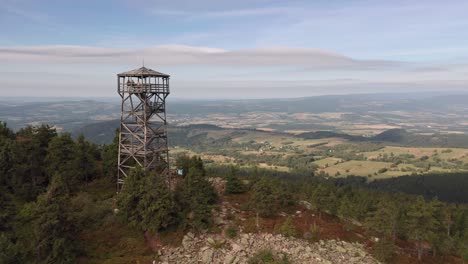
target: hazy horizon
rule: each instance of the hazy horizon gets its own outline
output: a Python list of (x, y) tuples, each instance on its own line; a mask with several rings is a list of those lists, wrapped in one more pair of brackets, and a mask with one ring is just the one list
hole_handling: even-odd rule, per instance
[[(247, 100), (245, 101), (254, 100), (289, 100), (319, 97), (324, 97), (333, 96), (342, 97), (358, 95), (370, 95), (374, 96), (383, 95), (381, 96), (390, 95), (394, 95), (404, 97), (427, 97), (445, 95), (468, 95), (468, 91), (431, 91), (429, 94), (427, 91), (409, 92), (393, 92), (387, 91), (389, 92), (371, 93), (373, 92), (365, 93), (347, 93), (325, 94), (291, 97), (273, 97), (239, 98), (233, 97), (229, 98), (225, 97), (214, 98), (214, 97), (199, 98), (177, 97), (171, 96), (166, 100), (173, 101), (240, 101)], [(94, 97), (88, 96), (18, 96), (1, 96), (0, 101), (27, 102), (68, 101), (83, 101), (90, 100), (99, 102), (100, 101), (109, 101), (122, 102), (120, 97), (117, 93), (113, 96), (98, 96)]]

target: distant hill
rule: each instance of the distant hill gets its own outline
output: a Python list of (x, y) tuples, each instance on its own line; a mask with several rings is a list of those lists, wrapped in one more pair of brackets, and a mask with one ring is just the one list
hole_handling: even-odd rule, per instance
[[(384, 142), (390, 144), (405, 146), (430, 147), (468, 147), (468, 135), (462, 134), (442, 134), (424, 135), (412, 133), (402, 129), (389, 129), (373, 137), (365, 137), (352, 135), (330, 131), (322, 131), (308, 132), (297, 135), (297, 137), (308, 139), (341, 138), (352, 141), (359, 142), (369, 141), (372, 142)], [(86, 125), (72, 131), (72, 135), (76, 137), (82, 134), (91, 141), (100, 144), (107, 144), (112, 142), (115, 132), (119, 127), (119, 120), (110, 120)], [(190, 130), (223, 130), (221, 127), (209, 124), (196, 124), (192, 125), (174, 127), (169, 125), (169, 139), (174, 138), (180, 138), (184, 136), (179, 133), (186, 133)], [(246, 130), (248, 129), (234, 129), (238, 131)], [(258, 131), (259, 134), (264, 131)], [(256, 131), (251, 129), (248, 131)]]
[[(95, 123), (89, 124), (79, 128), (72, 131), (72, 136), (76, 138), (77, 137), (82, 134), (90, 141), (99, 144), (107, 144), (111, 143), (115, 135), (117, 129), (119, 129), (120, 124), (120, 120), (111, 120)], [(197, 131), (204, 130), (222, 130), (223, 128), (214, 125), (208, 124), (192, 124), (194, 125), (182, 126), (175, 127), (168, 125), (168, 131), (169, 143), (182, 141), (187, 138), (188, 131), (197, 130)]]
[(400, 145), (412, 146), (433, 147), (468, 147), (468, 135), (464, 134), (443, 134), (423, 135), (419, 134), (411, 133), (403, 129), (390, 129), (379, 134), (370, 139), (377, 141), (396, 143)]
[(227, 113), (241, 113), (263, 111), (263, 112), (312, 113), (335, 112), (348, 112), (361, 113), (371, 111), (429, 111), (452, 111), (457, 108), (466, 109), (466, 102), (468, 102), (468, 94), (464, 93), (452, 94), (422, 93), (387, 93), (385, 94), (364, 94), (334, 95), (318, 96), (298, 98), (270, 99), (228, 100), (214, 100), (185, 101), (181, 102), (177, 101), (171, 102), (168, 106), (169, 113), (178, 114), (199, 114), (216, 113), (220, 114)]
[(120, 120), (112, 120), (106, 121), (96, 123), (92, 123), (79, 128), (72, 131), (72, 136), (77, 137), (82, 134), (89, 140), (92, 142), (100, 144), (107, 144), (111, 143), (115, 135), (116, 131), (120, 125)]
[(372, 137), (368, 137), (356, 136), (328, 131), (324, 131), (310, 132), (299, 134), (298, 137), (309, 139), (313, 139), (330, 138), (334, 137), (346, 139), (352, 141), (362, 141), (383, 142), (406, 146), (429, 147), (468, 147), (468, 135), (462, 134), (443, 134), (423, 135), (409, 132), (403, 129), (390, 129)]

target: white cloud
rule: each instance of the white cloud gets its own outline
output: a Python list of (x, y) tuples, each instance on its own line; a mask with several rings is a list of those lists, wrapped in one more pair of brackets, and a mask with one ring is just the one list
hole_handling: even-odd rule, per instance
[(208, 47), (199, 47), (176, 45), (159, 45), (139, 49), (121, 48), (108, 48), (84, 46), (22, 46), (0, 47), (0, 86), (12, 88), (5, 92), (9, 95), (43, 95), (66, 96), (85, 95), (108, 96), (115, 94), (115, 73), (138, 67), (144, 58), (146, 66), (172, 75), (173, 95), (177, 97), (213, 97), (221, 98), (245, 96), (249, 97), (291, 97), (324, 94), (344, 93), (440, 90), (447, 89), (462, 90), (467, 88), (468, 65), (462, 64), (453, 64), (415, 63), (379, 60), (365, 60), (353, 58), (331, 51), (316, 49), (279, 47), (231, 50)]
[(300, 66), (310, 69), (345, 69), (350, 70), (387, 68), (398, 64), (397, 62), (377, 60), (363, 60), (355, 59), (336, 53), (324, 50), (304, 48), (284, 48), (286, 47), (229, 50), (205, 47), (197, 47), (178, 45), (161, 45), (140, 49), (106, 48), (79, 46), (43, 46), (21, 47), (0, 47), (0, 60), (12, 63), (76, 63), (99, 64), (126, 63), (130, 64), (143, 59), (149, 64), (158, 65), (198, 65), (221, 66), (279, 66)]

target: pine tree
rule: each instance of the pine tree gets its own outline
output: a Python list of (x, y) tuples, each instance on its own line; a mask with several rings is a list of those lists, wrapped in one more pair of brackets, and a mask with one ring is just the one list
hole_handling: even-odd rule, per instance
[(142, 180), (142, 184), (140, 198), (136, 208), (141, 219), (139, 225), (142, 230), (147, 230), (155, 232), (166, 228), (174, 222), (174, 204), (172, 195), (167, 185), (161, 178), (154, 175), (149, 175)]
[(437, 226), (437, 221), (434, 216), (435, 214), (434, 209), (430, 203), (425, 202), (424, 197), (419, 196), (411, 202), (406, 217), (406, 226), (408, 233), (409, 238), (416, 242), (416, 248), (418, 256), (418, 260), (422, 260), (421, 259), (423, 252), (423, 242), (429, 240), (433, 234)]
[(77, 254), (76, 233), (77, 231), (69, 210), (69, 194), (62, 176), (56, 175), (46, 193), (38, 197), (35, 207), (35, 217), (34, 224), (35, 230), (34, 234), (36, 247), (36, 255), (38, 263), (75, 263)]
[(375, 211), (371, 213), (367, 219), (365, 224), (367, 227), (381, 235), (381, 237), (390, 237), (395, 238), (396, 234), (399, 216), (400, 214), (399, 209), (395, 201), (388, 196), (384, 196), (378, 203)]
[(88, 182), (94, 178), (96, 173), (95, 157), (93, 155), (93, 148), (91, 144), (85, 140), (84, 136), (80, 135), (76, 142), (75, 163), (74, 165), (80, 168), (77, 176), (81, 181)]
[(79, 172), (81, 169), (76, 162), (76, 146), (70, 135), (65, 133), (53, 138), (49, 144), (47, 151), (47, 155), (45, 160), (47, 164), (47, 168), (46, 170), (49, 175), (61, 174), (64, 178), (66, 185), (71, 186), (75, 186), (80, 181), (79, 176)]
[(46, 173), (46, 167), (45, 160), (49, 143), (57, 136), (55, 130), (47, 126), (43, 126), (36, 128), (29, 126), (22, 129), (17, 132), (17, 138), (11, 145), (11, 164), (9, 182), (15, 193), (23, 199), (29, 201), (33, 201), (39, 193), (43, 192), (49, 183), (51, 174)]
[(190, 167), (189, 172), (181, 183), (176, 187), (176, 201), (183, 224), (194, 229), (203, 229), (208, 227), (211, 223), (211, 212), (213, 205), (217, 200), (217, 196), (215, 191), (210, 182), (207, 181), (203, 175), (203, 170), (200, 169), (199, 165), (194, 165), (197, 167)]
[(395, 250), (396, 247), (393, 239), (387, 237), (383, 237), (385, 238), (382, 238), (376, 243), (372, 249), (372, 255), (378, 260), (384, 263), (386, 263), (391, 259), (394, 254)]
[(230, 168), (230, 172), (226, 179), (226, 186), (225, 193), (228, 194), (237, 194), (245, 192), (245, 185), (236, 177), (237, 171), (236, 167), (232, 166)]
[(259, 227), (259, 216), (265, 217), (269, 217), (274, 215), (276, 211), (276, 197), (274, 192), (274, 188), (269, 180), (265, 177), (264, 177), (253, 186), (253, 190), (251, 198), (251, 205), (253, 209), (256, 214), (256, 223), (258, 229)]
[(336, 212), (338, 208), (338, 200), (335, 193), (331, 190), (330, 186), (326, 184), (318, 184), (318, 185), (312, 193), (310, 197), (311, 202), (319, 212), (319, 217), (320, 219), (322, 215), (322, 211), (327, 211), (331, 213), (332, 214), (336, 214)]
[(103, 172), (104, 176), (111, 178), (117, 177), (118, 156), (119, 136), (119, 130), (116, 130), (116, 132), (112, 143), (105, 146), (104, 146), (102, 154), (102, 160)]
[(117, 203), (119, 211), (119, 215), (123, 220), (125, 222), (134, 227), (138, 227), (142, 220), (138, 210), (137, 209), (140, 202), (142, 190), (142, 182), (145, 176), (145, 174), (141, 167), (137, 167), (131, 170), (126, 178), (122, 191), (119, 193)]
[(274, 191), (276, 198), (276, 200), (279, 206), (284, 207), (291, 206), (295, 204), (297, 200), (294, 189), (293, 190), (292, 185), (285, 182), (283, 181), (277, 180), (275, 181), (274, 182), (274, 187), (275, 187)]
[(131, 170), (125, 181), (123, 189), (118, 196), (118, 201), (119, 215), (123, 221), (127, 223), (131, 226), (136, 227), (144, 231), (149, 231), (156, 232), (168, 227), (174, 220), (174, 204), (172, 195), (164, 181), (155, 175), (149, 175), (142, 170), (141, 166)]
[(435, 214), (434, 216), (438, 224), (434, 232), (431, 236), (429, 240), (433, 246), (433, 256), (436, 256), (436, 254), (448, 254), (454, 250), (455, 246), (455, 242), (451, 235), (451, 228), (453, 224), (453, 219), (450, 205), (445, 204), (441, 202), (436, 198), (430, 201), (431, 206), (434, 208)]
[(193, 156), (190, 158), (189, 167), (189, 168), (187, 172), (188, 174), (190, 171), (194, 171), (194, 173), (195, 173), (205, 177), (206, 173), (202, 159), (198, 156)]

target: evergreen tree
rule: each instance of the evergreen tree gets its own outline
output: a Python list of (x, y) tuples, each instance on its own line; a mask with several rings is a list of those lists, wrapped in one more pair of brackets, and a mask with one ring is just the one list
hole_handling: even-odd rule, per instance
[(45, 190), (50, 180), (49, 174), (46, 171), (45, 157), (46, 157), (48, 145), (56, 135), (55, 130), (47, 126), (44, 125), (37, 128), (29, 126), (18, 131), (16, 140), (10, 145), (11, 151), (11, 164), (9, 182), (15, 193), (24, 200), (31, 201), (35, 199), (37, 195)]
[(455, 242), (451, 235), (451, 229), (453, 222), (452, 214), (450, 205), (447, 205), (441, 202), (437, 199), (434, 199), (429, 202), (434, 209), (435, 214), (434, 216), (437, 222), (437, 225), (434, 231), (429, 240), (433, 246), (433, 256), (436, 256), (436, 254), (447, 254), (454, 251), (453, 250), (455, 247)]
[(69, 210), (69, 194), (62, 176), (56, 175), (46, 193), (38, 197), (34, 211), (34, 232), (36, 251), (37, 263), (76, 263), (77, 252), (76, 235), (77, 231)]
[(107, 177), (112, 178), (117, 177), (118, 158), (119, 136), (119, 130), (116, 130), (116, 132), (112, 143), (105, 146), (104, 147), (102, 153), (102, 158), (103, 164), (102, 162), (104, 176)]
[(80, 135), (77, 140), (75, 146), (76, 144), (75, 161), (75, 165), (79, 168), (77, 176), (79, 180), (86, 182), (86, 183), (90, 181), (95, 177), (96, 171), (95, 158), (93, 155), (94, 148), (90, 143), (86, 141), (83, 135)]
[(392, 198), (388, 196), (384, 196), (378, 203), (375, 211), (371, 212), (369, 217), (366, 220), (365, 225), (370, 229), (378, 233), (382, 237), (390, 237), (395, 238), (396, 236), (397, 227), (400, 213), (398, 207), (396, 203)]
[(384, 263), (386, 263), (391, 259), (394, 254), (395, 250), (396, 247), (393, 239), (387, 237), (383, 237), (385, 238), (382, 238), (376, 243), (372, 249), (372, 255), (378, 260)]
[(167, 185), (161, 178), (154, 175), (149, 175), (142, 180), (142, 184), (140, 198), (136, 208), (141, 219), (139, 225), (142, 230), (148, 230), (154, 232), (164, 229), (174, 222), (174, 204), (172, 195)]
[(213, 205), (217, 200), (217, 196), (215, 191), (210, 182), (205, 179), (203, 175), (203, 171), (199, 166), (195, 164), (196, 167), (190, 167), (189, 172), (181, 183), (180, 182), (176, 189), (176, 201), (179, 212), (184, 225), (188, 226), (194, 229), (202, 229), (208, 227), (211, 223), (211, 212)]
[(274, 191), (278, 205), (282, 207), (286, 207), (291, 206), (295, 204), (297, 199), (295, 195), (295, 191), (293, 190), (292, 185), (280, 180), (275, 180), (273, 184), (275, 188)]
[(195, 173), (205, 177), (206, 173), (202, 159), (198, 156), (193, 156), (190, 158), (189, 167), (187, 173), (188, 173), (191, 171), (197, 171), (193, 173)]
[(339, 199), (340, 203), (340, 204), (337, 210), (338, 216), (344, 219), (349, 219), (347, 220), (356, 219), (354, 204), (349, 195), (345, 195)]
[(274, 188), (269, 180), (265, 177), (264, 177), (253, 186), (253, 190), (251, 198), (251, 205), (256, 214), (256, 223), (258, 229), (259, 227), (259, 216), (265, 217), (269, 217), (274, 215), (276, 211), (276, 197), (274, 192)]
[(70, 135), (65, 133), (53, 138), (48, 147), (46, 159), (47, 163), (47, 172), (52, 175), (58, 172), (62, 172), (73, 168), (72, 162), (75, 160), (76, 155), (75, 148), (75, 144)]
[(460, 206), (458, 206), (456, 211), (458, 214), (456, 218), (455, 224), (454, 226), (456, 241), (456, 251), (458, 255), (460, 255), (465, 262), (468, 261), (468, 209), (466, 205), (464, 207)]
[(328, 184), (318, 184), (314, 191), (312, 193), (310, 197), (311, 202), (319, 212), (319, 218), (321, 218), (321, 212), (323, 211), (327, 211), (331, 213), (332, 214), (336, 214), (338, 208), (338, 204), (337, 202), (338, 200), (335, 193), (334, 192)]
[(141, 215), (137, 209), (139, 206), (142, 190), (142, 184), (141, 184), (145, 177), (145, 173), (141, 167), (137, 167), (131, 170), (126, 178), (122, 189), (117, 198), (118, 198), (117, 203), (119, 211), (119, 215), (123, 220), (125, 222), (131, 226), (138, 227), (141, 222)]
[(228, 194), (235, 194), (244, 193), (246, 188), (245, 187), (241, 180), (239, 180), (236, 176), (238, 170), (233, 166), (231, 166), (229, 175), (226, 178), (226, 186), (225, 193)]
[(247, 179), (249, 180), (248, 189), (251, 189), (261, 178), (259, 168), (256, 166), (254, 166), (249, 174), (250, 177)]
[(430, 203), (426, 203), (423, 197), (419, 196), (411, 202), (409, 209), (406, 216), (406, 225), (408, 232), (408, 237), (416, 242), (416, 247), (418, 258), (420, 261), (423, 253), (423, 242), (429, 240), (433, 234), (437, 226), (437, 221), (434, 216), (435, 214), (434, 209)]

